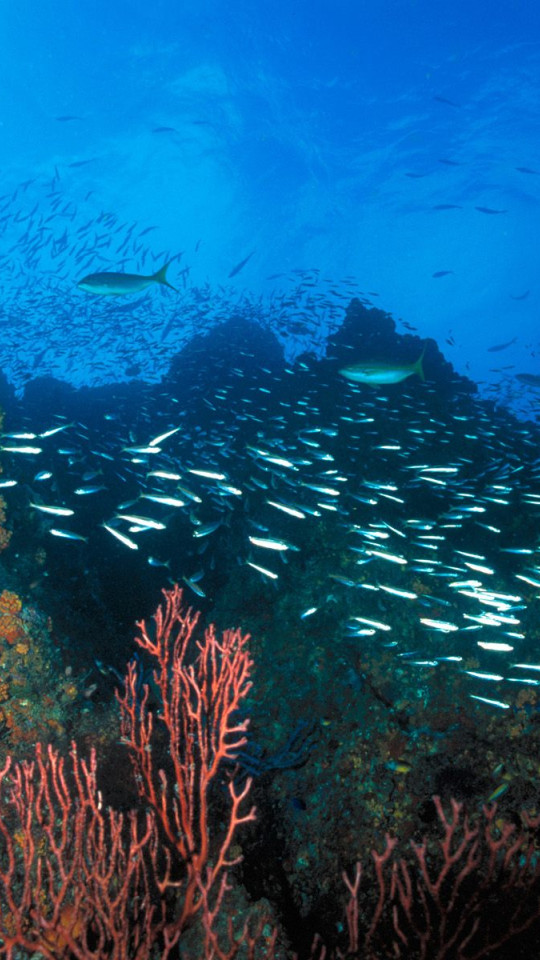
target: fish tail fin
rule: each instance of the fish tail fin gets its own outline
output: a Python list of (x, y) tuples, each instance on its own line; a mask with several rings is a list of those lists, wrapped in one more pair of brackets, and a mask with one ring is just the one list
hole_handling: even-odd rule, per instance
[(179, 291), (168, 282), (166, 275), (168, 267), (172, 261), (170, 261), (167, 263), (151, 277), (152, 281), (164, 285), (177, 292)]
[(427, 346), (427, 340), (423, 348), (421, 355), (413, 366), (414, 372), (417, 374), (424, 383), (426, 378), (423, 367), (423, 362)]

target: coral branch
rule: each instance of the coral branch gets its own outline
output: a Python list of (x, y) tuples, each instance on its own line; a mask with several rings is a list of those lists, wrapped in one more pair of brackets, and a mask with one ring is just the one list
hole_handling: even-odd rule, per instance
[(78, 960), (142, 960), (149, 955), (149, 950), (164, 922), (163, 914), (149, 902), (157, 847), (157, 833), (154, 818), (150, 813), (140, 821), (133, 812), (126, 817), (110, 809), (104, 810), (96, 782), (96, 758), (93, 752), (88, 763), (80, 759), (73, 743), (69, 766), (51, 746), (44, 752), (38, 744), (34, 760), (20, 764), (8, 763), (0, 773), (0, 801), (5, 812), (0, 821), (0, 956), (12, 959), (21, 949), (39, 953), (51, 960), (68, 954)]
[[(397, 839), (387, 836), (383, 853), (373, 851), (374, 875), (369, 895), (360, 890), (361, 868), (358, 863), (352, 877), (343, 876), (350, 896), (345, 910), (349, 940), (344, 952), (338, 951), (332, 956), (339, 957), (361, 955), (364, 960), (379, 960), (384, 956), (422, 960), (481, 960), (521, 934), (540, 918), (540, 861), (536, 851), (535, 836), (540, 819), (524, 817), (524, 826), (518, 830), (513, 825), (495, 820), (497, 806), (483, 807), (483, 817), (471, 823), (458, 802), (452, 799), (450, 817), (446, 815), (439, 797), (433, 797), (435, 808), (443, 834), (436, 843), (426, 838), (419, 844), (411, 844), (412, 858), (396, 855)], [(319, 941), (314, 944), (312, 956), (321, 955)]]
[[(169, 849), (165, 869), (159, 883), (162, 891), (173, 885), (183, 887), (184, 904), (178, 922), (179, 930), (203, 903), (201, 884), (208, 893), (223, 869), (231, 864), (229, 852), (237, 826), (255, 818), (255, 808), (243, 814), (240, 807), (250, 791), (250, 779), (241, 789), (229, 782), (230, 807), (224, 835), (214, 838), (209, 810), (211, 788), (223, 760), (233, 758), (246, 741), (247, 720), (238, 719), (239, 706), (249, 691), (252, 661), (247, 648), (248, 637), (237, 631), (225, 631), (220, 641), (212, 625), (195, 641), (198, 614), (182, 607), (182, 591), (176, 585), (171, 591), (163, 591), (164, 603), (154, 615), (152, 628), (144, 622), (137, 623), (140, 633), (135, 642), (155, 660), (154, 681), (159, 691), (159, 726), (166, 734), (170, 769), (164, 770), (155, 761), (155, 717), (149, 705), (150, 690), (146, 684), (140, 696), (137, 667), (131, 664), (126, 677), (124, 694), (117, 694), (121, 710), (122, 736), (130, 751), (140, 794), (157, 814)], [(173, 878), (174, 862), (179, 860), (185, 869), (185, 876), (178, 881)]]
[(165, 605), (157, 610), (152, 631), (141, 622), (138, 644), (156, 660), (154, 679), (159, 692), (157, 722), (165, 737), (169, 763), (165, 771), (156, 762), (153, 750), (157, 733), (147, 685), (141, 693), (136, 668), (129, 666), (123, 694), (119, 695), (122, 736), (130, 749), (139, 793), (147, 801), (147, 812), (123, 814), (104, 808), (96, 779), (96, 755), (93, 750), (89, 762), (80, 759), (73, 743), (70, 764), (51, 747), (36, 746), (34, 760), (17, 765), (8, 760), (0, 775), (0, 956), (13, 960), (23, 951), (54, 960), (68, 956), (77, 960), (148, 960), (158, 940), (161, 960), (169, 957), (189, 919), (199, 913), (204, 939), (212, 955), (235, 956), (241, 944), (253, 953), (256, 938), (247, 927), (221, 948), (212, 929), (227, 889), (226, 868), (238, 860), (229, 856), (237, 826), (254, 819), (254, 808), (242, 811), (251, 786), (249, 779), (238, 789), (231, 780), (228, 785), (229, 806), (224, 827), (216, 835), (210, 821), (211, 788), (222, 763), (244, 745), (247, 721), (238, 719), (239, 708), (249, 689), (252, 662), (247, 649), (247, 637), (236, 631), (227, 631), (219, 641), (210, 627), (198, 641), (193, 635), (198, 616), (182, 609), (180, 589), (164, 591)]

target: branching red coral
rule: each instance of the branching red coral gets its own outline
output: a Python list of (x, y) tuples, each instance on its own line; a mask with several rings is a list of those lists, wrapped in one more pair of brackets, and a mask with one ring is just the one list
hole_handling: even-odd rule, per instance
[(166, 772), (156, 768), (153, 751), (154, 725), (147, 686), (140, 697), (135, 668), (129, 667), (123, 694), (118, 696), (122, 715), (122, 736), (132, 753), (137, 785), (149, 808), (142, 814), (132, 811), (126, 816), (104, 807), (96, 782), (96, 757), (93, 751), (89, 762), (80, 759), (73, 744), (69, 768), (55, 749), (37, 747), (34, 761), (15, 764), (8, 760), (0, 776), (0, 956), (12, 960), (17, 950), (38, 951), (50, 960), (68, 955), (78, 960), (147, 960), (158, 937), (161, 958), (168, 957), (189, 920), (197, 913), (201, 914), (203, 939), (214, 956), (235, 956), (241, 942), (250, 952), (253, 938), (247, 927), (222, 950), (211, 928), (227, 887), (226, 867), (237, 861), (228, 857), (236, 828), (255, 817), (254, 807), (243, 814), (240, 808), (250, 789), (250, 780), (240, 789), (229, 783), (230, 806), (221, 835), (214, 837), (209, 814), (210, 787), (224, 759), (231, 758), (244, 743), (247, 721), (238, 719), (238, 709), (247, 692), (252, 661), (247, 650), (247, 636), (228, 630), (219, 641), (212, 627), (198, 641), (192, 636), (198, 617), (182, 609), (180, 588), (164, 591), (165, 603), (155, 614), (153, 632), (141, 622), (139, 643), (156, 661), (155, 680), (161, 694), (158, 715), (167, 734), (172, 767)]
[[(165, 595), (152, 624), (139, 623), (138, 645), (155, 661), (155, 691), (140, 685), (136, 667), (130, 665), (120, 700), (122, 741), (130, 751), (137, 786), (145, 809), (124, 814), (105, 807), (98, 787), (95, 751), (87, 762), (79, 757), (73, 744), (69, 763), (52, 748), (37, 747), (33, 761), (17, 764), (9, 759), (0, 774), (0, 958), (15, 960), (22, 952), (39, 953), (49, 960), (148, 960), (152, 956), (169, 959), (192, 920), (198, 923), (199, 940), (194, 955), (207, 960), (235, 960), (241, 948), (246, 959), (273, 960), (277, 951), (275, 930), (269, 932), (264, 913), (253, 924), (235, 925), (226, 903), (228, 888), (227, 866), (236, 861), (231, 849), (238, 826), (255, 818), (254, 808), (243, 810), (251, 782), (237, 788), (230, 779), (228, 808), (223, 818), (212, 817), (212, 788), (225, 760), (233, 760), (245, 742), (247, 723), (238, 713), (250, 686), (251, 659), (244, 634), (227, 630), (219, 640), (213, 628), (197, 634), (198, 616), (182, 608), (182, 593), (177, 586)], [(346, 908), (347, 942), (335, 951), (315, 942), (311, 956), (373, 960), (483, 960), (521, 936), (540, 918), (540, 861), (535, 844), (540, 818), (523, 817), (521, 828), (497, 819), (495, 806), (485, 807), (481, 816), (471, 820), (455, 800), (448, 816), (437, 796), (433, 800), (441, 831), (439, 840), (428, 837), (399, 854), (398, 840), (387, 835), (384, 851), (373, 851), (371, 871), (358, 863), (352, 877), (343, 874), (350, 898)], [(155, 694), (155, 713), (150, 704)]]
[(231, 779), (228, 786), (231, 804), (224, 836), (214, 839), (209, 811), (210, 789), (223, 760), (234, 759), (236, 753), (246, 742), (245, 733), (248, 721), (239, 719), (238, 710), (250, 687), (251, 658), (247, 648), (248, 636), (227, 629), (219, 641), (212, 625), (194, 645), (192, 638), (198, 622), (198, 614), (182, 608), (182, 590), (176, 585), (171, 591), (164, 591), (165, 604), (157, 610), (152, 630), (145, 622), (138, 623), (140, 634), (135, 641), (155, 660), (154, 680), (160, 692), (159, 721), (166, 731), (171, 767), (170, 774), (158, 768), (154, 758), (154, 716), (149, 707), (149, 686), (139, 695), (136, 666), (131, 663), (126, 678), (124, 694), (118, 695), (122, 719), (122, 736), (130, 751), (140, 793), (157, 813), (168, 844), (167, 863), (160, 884), (162, 891), (174, 882), (170, 871), (178, 857), (185, 866), (184, 903), (178, 922), (180, 929), (204, 901), (201, 885), (208, 894), (223, 869), (236, 861), (229, 859), (229, 851), (238, 825), (255, 819), (254, 807), (243, 814), (241, 807), (250, 790), (251, 779), (237, 789)]
[(88, 763), (80, 759), (73, 744), (70, 765), (50, 746), (45, 752), (38, 744), (33, 761), (13, 765), (9, 759), (0, 774), (0, 955), (11, 960), (23, 951), (38, 952), (51, 960), (69, 955), (79, 960), (144, 960), (163, 922), (162, 908), (151, 904), (152, 874), (157, 853), (157, 833), (151, 813), (139, 818), (133, 811), (126, 816), (104, 807), (96, 784), (96, 759), (94, 751)]
[[(375, 874), (366, 896), (361, 887), (364, 871), (358, 862), (351, 878), (345, 872), (343, 877), (349, 896), (346, 911), (348, 943), (344, 949), (331, 955), (335, 958), (361, 956), (363, 960), (383, 960), (390, 957), (402, 960), (481, 960), (525, 933), (540, 917), (540, 864), (535, 841), (540, 818), (525, 817), (520, 830), (508, 822), (496, 820), (496, 805), (483, 808), (483, 815), (473, 823), (464, 813), (462, 804), (452, 799), (450, 817), (445, 814), (440, 798), (432, 798), (443, 833), (436, 843), (426, 838), (420, 843), (411, 845), (412, 858), (397, 855), (397, 838), (387, 836), (384, 851), (372, 853)], [(311, 956), (321, 958), (329, 955), (318, 940)]]

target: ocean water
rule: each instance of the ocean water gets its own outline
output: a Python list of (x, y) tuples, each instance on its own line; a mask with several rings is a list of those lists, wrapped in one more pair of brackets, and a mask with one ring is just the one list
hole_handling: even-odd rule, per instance
[[(229, 917), (243, 957), (489, 958), (537, 957), (540, 656), (538, 266), (540, 10), (531, 3), (323, 2), (214, 2), (78, 4), (22, 1), (0, 11), (2, 43), (0, 241), (0, 755), (14, 765), (0, 780), (0, 956), (94, 957), (233, 957)], [(95, 907), (96, 856), (112, 863), (112, 836), (78, 862), (78, 810), (86, 808), (69, 752), (73, 741), (81, 758), (96, 750), (98, 796), (89, 804), (96, 818), (109, 809), (162, 821), (128, 862), (143, 864), (125, 887), (122, 918), (113, 903), (119, 878), (105, 889), (112, 920)], [(154, 613), (177, 583), (200, 618), (182, 664), (156, 660)], [(204, 661), (204, 627), (248, 633), (252, 668), (241, 684), (225, 678), (226, 648)], [(69, 824), (69, 843), (57, 854), (32, 787), (51, 783), (52, 822)], [(41, 766), (36, 744), (51, 744), (65, 759), (69, 812), (51, 766)], [(222, 844), (234, 797), (249, 786), (241, 810), (257, 805), (256, 819), (235, 826), (226, 856)], [(212, 737), (225, 713), (218, 676), (231, 696), (224, 751)], [(253, 953), (241, 931), (249, 916), (261, 918)], [(207, 794), (198, 792), (206, 760), (218, 752)], [(353, 891), (342, 881), (359, 861), (365, 878)], [(226, 896), (220, 852), (232, 861)], [(74, 877), (63, 889), (57, 878), (68, 864)], [(39, 840), (23, 863), (24, 838)], [(54, 877), (46, 888), (39, 856)], [(429, 884), (449, 867), (439, 890)], [(25, 828), (24, 808), (37, 815)]]

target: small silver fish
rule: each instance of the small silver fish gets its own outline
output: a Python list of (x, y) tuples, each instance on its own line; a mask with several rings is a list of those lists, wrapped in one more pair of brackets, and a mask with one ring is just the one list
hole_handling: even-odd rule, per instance
[(212, 533), (216, 530), (221, 526), (221, 520), (213, 522), (206, 524), (200, 525), (197, 529), (193, 531), (193, 536), (197, 538), (201, 538), (206, 536)]
[(206, 598), (206, 594), (204, 591), (197, 583), (193, 578), (189, 578), (184, 576), (183, 581), (196, 595), (202, 598)]
[(188, 468), (188, 472), (199, 477), (207, 479), (218, 480), (218, 481), (227, 479), (226, 475), (215, 471), (206, 470), (202, 469)]
[(142, 528), (149, 528), (157, 530), (161, 530), (166, 529), (166, 525), (164, 523), (155, 520), (151, 518), (135, 515), (120, 513), (116, 515), (116, 519), (122, 519), (135, 524)]
[(80, 541), (87, 542), (89, 538), (71, 531), (68, 531), (57, 528), (51, 528), (48, 533), (58, 537), (74, 541)]
[(278, 574), (254, 563), (247, 560), (247, 565), (251, 566), (251, 567), (270, 579), (277, 580), (278, 578)]
[(180, 481), (183, 477), (179, 474), (171, 472), (159, 470), (147, 472), (147, 477), (155, 477), (163, 479), (167, 479), (175, 481)]
[(248, 538), (251, 543), (255, 546), (266, 549), (270, 549), (276, 551), (286, 551), (290, 549), (298, 551), (298, 548), (284, 541), (273, 538), (262, 538), (249, 536)]
[(34, 509), (38, 510), (51, 515), (58, 516), (63, 516), (65, 517), (74, 515), (75, 511), (69, 508), (53, 506), (49, 506), (40, 504), (32, 503), (28, 504)]
[(74, 424), (69, 423), (63, 425), (51, 428), (39, 434), (39, 438), (46, 438), (54, 435), (67, 429)]
[(306, 513), (299, 508), (291, 505), (270, 500), (266, 500), (267, 503), (289, 515), (297, 518), (302, 519), (306, 517)]
[(141, 445), (127, 446), (122, 448), (123, 452), (138, 454), (142, 455), (155, 454), (161, 452), (161, 448), (149, 444), (147, 445)]
[(483, 697), (476, 695), (470, 694), (469, 696), (473, 699), (505, 710), (510, 708), (510, 704), (504, 702)]
[(126, 546), (134, 550), (138, 550), (138, 545), (130, 538), (124, 535), (117, 530), (105, 523), (101, 524), (105, 529)]
[(181, 429), (181, 427), (176, 427), (164, 433), (153, 439), (149, 442), (149, 446), (153, 447), (154, 446), (158, 446), (160, 442), (164, 441), (164, 440), (173, 435)]
[(105, 485), (91, 485), (87, 486), (79, 487), (74, 490), (74, 495), (90, 495), (95, 493), (106, 489)]
[(25, 446), (7, 446), (1, 445), (0, 450), (4, 452), (11, 453), (26, 455), (37, 455), (42, 452), (42, 448), (37, 447)]
[(182, 507), (186, 506), (186, 502), (181, 499), (159, 494), (146, 494), (144, 493), (140, 495), (142, 498), (168, 506), (175, 507)]

